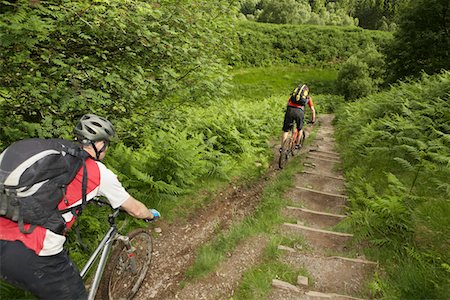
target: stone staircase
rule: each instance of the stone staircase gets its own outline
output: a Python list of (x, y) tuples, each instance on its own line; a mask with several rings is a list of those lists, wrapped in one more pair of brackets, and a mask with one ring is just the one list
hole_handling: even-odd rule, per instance
[(339, 155), (334, 150), (333, 128), (331, 124), (332, 115), (324, 115), (319, 120), (319, 127), (312, 145), (302, 151), (303, 172), (295, 175), (296, 186), (287, 192), (286, 196), (291, 200), (291, 205), (283, 208), (283, 214), (289, 222), (283, 224), (280, 229), (281, 233), (286, 236), (303, 239), (307, 246), (296, 249), (283, 245), (279, 245), (278, 250), (281, 255), (281, 261), (298, 269), (302, 268), (307, 271), (309, 277), (299, 276), (295, 285), (275, 279), (272, 282), (272, 290), (267, 298), (272, 300), (307, 299), (311, 300), (332, 299), (367, 299), (371, 298), (367, 288), (367, 283), (372, 277), (378, 267), (378, 263), (359, 258), (350, 258), (356, 250), (352, 242), (353, 234), (334, 231), (334, 226), (346, 218), (346, 210), (345, 179), (339, 169)]

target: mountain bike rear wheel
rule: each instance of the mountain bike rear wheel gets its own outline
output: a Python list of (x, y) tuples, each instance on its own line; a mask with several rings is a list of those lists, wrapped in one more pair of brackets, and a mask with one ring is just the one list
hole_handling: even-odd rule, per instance
[(282, 146), (281, 152), (279, 154), (279, 167), (281, 170), (285, 166), (288, 159), (289, 159), (290, 153), (290, 148), (291, 140), (290, 138), (285, 140)]
[(300, 148), (302, 148), (304, 144), (306, 138), (306, 134), (304, 129), (302, 132), (302, 136), (300, 138), (299, 144)]
[(123, 299), (132, 299), (135, 295), (142, 283), (150, 266), (152, 254), (152, 241), (150, 233), (144, 229), (138, 229), (127, 235), (134, 250), (131, 254), (127, 251), (127, 248), (123, 242), (118, 243), (113, 250), (109, 258), (104, 275), (104, 279), (102, 289), (102, 298), (110, 300)]

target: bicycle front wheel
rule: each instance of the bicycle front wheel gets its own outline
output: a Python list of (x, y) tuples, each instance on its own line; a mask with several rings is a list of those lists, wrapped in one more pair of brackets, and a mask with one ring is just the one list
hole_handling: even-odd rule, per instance
[(133, 251), (131, 253), (123, 242), (118, 243), (113, 250), (106, 267), (102, 289), (102, 298), (110, 300), (121, 299), (132, 299), (135, 295), (143, 281), (150, 266), (152, 254), (152, 241), (150, 233), (144, 229), (138, 229), (128, 234)]

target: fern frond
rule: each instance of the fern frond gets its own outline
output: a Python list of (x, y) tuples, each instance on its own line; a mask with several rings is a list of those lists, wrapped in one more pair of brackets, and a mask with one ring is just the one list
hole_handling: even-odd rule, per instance
[(401, 164), (400, 165), (403, 169), (404, 170), (409, 172), (414, 171), (415, 167), (408, 161), (404, 159), (399, 157), (395, 157), (394, 159), (397, 163)]

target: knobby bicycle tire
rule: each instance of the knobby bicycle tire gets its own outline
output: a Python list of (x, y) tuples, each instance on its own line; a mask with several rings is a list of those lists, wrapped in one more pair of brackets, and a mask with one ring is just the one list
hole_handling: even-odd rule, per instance
[(301, 136), (299, 144), (300, 146), (300, 148), (302, 148), (304, 144), (306, 138), (306, 134), (304, 129), (302, 132), (302, 136)]
[(150, 266), (152, 253), (152, 241), (150, 233), (144, 229), (138, 229), (128, 234), (128, 236), (133, 247), (137, 249), (135, 250), (136, 266), (137, 268), (135, 272), (131, 272), (130, 262), (126, 248), (123, 242), (119, 242), (114, 247), (107, 264), (104, 275), (104, 279), (102, 283), (102, 298), (110, 300), (123, 299), (132, 299), (135, 295), (142, 283)]
[(279, 167), (281, 170), (285, 166), (287, 161), (289, 158), (290, 154), (290, 150), (291, 138), (289, 138), (285, 140), (282, 146), (282, 149), (279, 155)]
[(298, 144), (299, 146), (300, 147), (296, 147), (295, 143), (292, 143), (292, 156), (297, 155), (297, 154), (303, 146), (306, 138), (306, 134), (304, 130), (303, 130)]
[(297, 154), (297, 150), (298, 150), (296, 147), (296, 140), (298, 135), (298, 131), (297, 133), (294, 133), (293, 132), (291, 141), (290, 146), (290, 152), (292, 156), (295, 156)]

